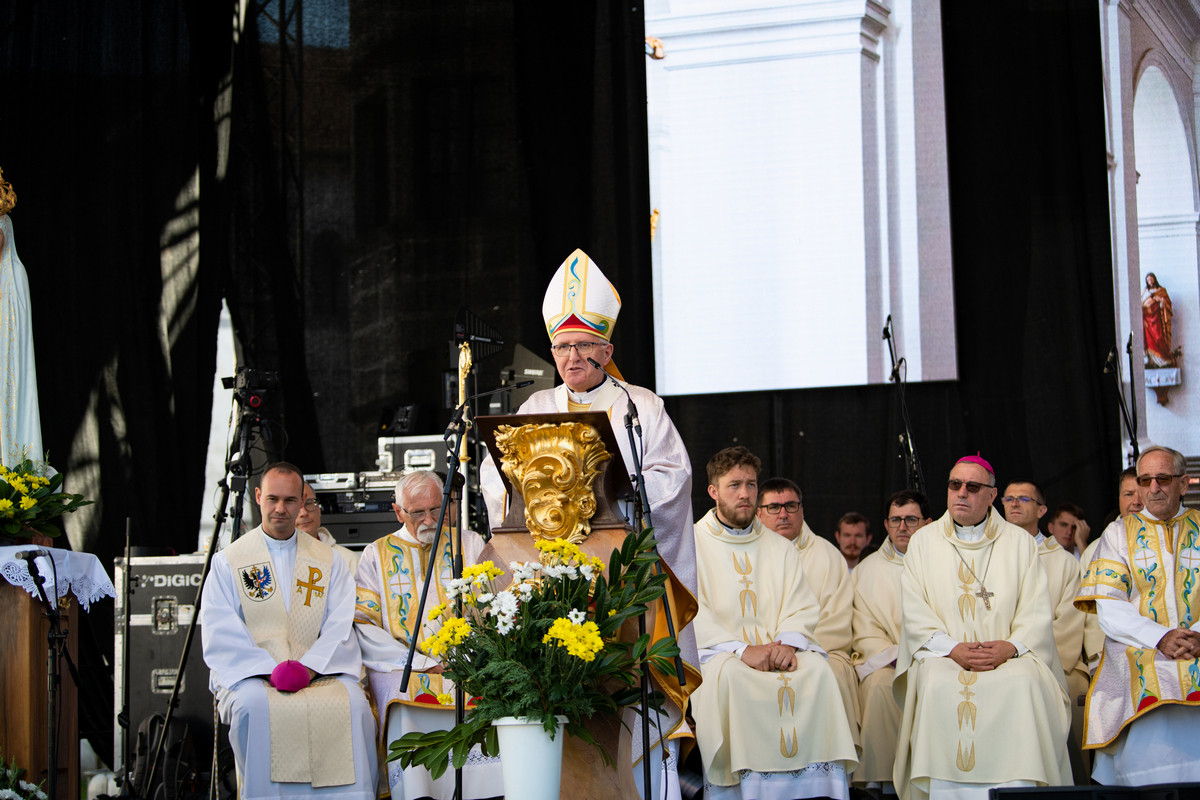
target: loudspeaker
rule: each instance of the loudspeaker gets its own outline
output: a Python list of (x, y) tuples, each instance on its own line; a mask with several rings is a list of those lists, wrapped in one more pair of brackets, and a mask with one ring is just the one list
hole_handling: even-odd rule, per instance
[[(203, 660), (200, 631), (197, 625), (182, 676), (177, 675), (185, 637), (193, 613), (205, 558), (203, 554), (156, 557), (130, 557), (128, 567), (122, 557), (115, 560), (115, 586), (117, 593), (115, 606), (114, 717), (121, 712), (123, 689), (128, 686), (130, 750), (134, 750), (138, 725), (153, 713), (166, 714), (171, 693), (178, 676), (181, 687), (179, 703), (172, 717), (189, 725), (191, 737), (199, 753), (211, 753), (214, 739), (214, 703), (208, 684), (209, 672)], [(116, 766), (123, 764), (124, 748), (120, 723), (114, 722), (114, 758)], [(129, 587), (130, 623), (126, 631), (124, 604), (127, 583)], [(219, 731), (221, 748), (228, 744), (224, 733)], [(125, 659), (126, 638), (128, 642), (128, 663)]]

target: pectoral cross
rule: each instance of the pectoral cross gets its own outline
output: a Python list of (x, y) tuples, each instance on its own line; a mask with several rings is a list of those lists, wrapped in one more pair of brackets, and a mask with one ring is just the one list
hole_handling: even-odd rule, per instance
[(298, 594), (307, 590), (306, 598), (304, 602), (305, 606), (310, 606), (311, 596), (315, 592), (318, 597), (322, 597), (325, 589), (316, 583), (322, 578), (322, 573), (320, 569), (314, 566), (309, 566), (309, 578), (308, 582), (296, 580), (296, 593)]
[(990, 599), (995, 594), (988, 591), (981, 585), (981, 590), (975, 593), (975, 596), (983, 600), (986, 610), (991, 610)]

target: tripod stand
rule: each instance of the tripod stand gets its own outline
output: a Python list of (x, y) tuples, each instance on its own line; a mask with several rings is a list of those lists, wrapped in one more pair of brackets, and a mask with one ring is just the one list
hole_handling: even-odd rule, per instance
[[(143, 786), (132, 786), (129, 773), (125, 774), (125, 786), (132, 791), (133, 796), (145, 797), (163, 760), (164, 747), (174, 714), (179, 704), (179, 695), (200, 612), (203, 590), (210, 571), (212, 559), (227, 518), (226, 514), (230, 493), (235, 495), (233, 517), (236, 526), (241, 522), (246, 487), (251, 465), (250, 450), (255, 432), (261, 430), (264, 421), (258, 410), (262, 402), (253, 402), (256, 396), (244, 397), (240, 389), (235, 394), (235, 406), (241, 408), (226, 464), (226, 475), (219, 483), (221, 495), (215, 518), (214, 528), (206, 549), (206, 555), (195, 597), (192, 615), (187, 628), (175, 678), (162, 725), (153, 748), (153, 755)], [(214, 794), (218, 777), (214, 768), (210, 783), (210, 797)], [(244, 381), (244, 371), (239, 369), (238, 380)], [(240, 532), (235, 530), (232, 538), (236, 539)]]

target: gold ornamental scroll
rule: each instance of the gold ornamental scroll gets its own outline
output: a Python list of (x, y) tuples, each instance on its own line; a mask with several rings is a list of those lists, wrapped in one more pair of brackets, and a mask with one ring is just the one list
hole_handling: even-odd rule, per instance
[(503, 454), (501, 468), (514, 488), (519, 491), (524, 502), (524, 521), (533, 539), (563, 539), (574, 544), (581, 544), (591, 532), (591, 519), (597, 509), (594, 486), (603, 464), (611, 458), (597, 429), (585, 422), (563, 422), (498, 427), (496, 433), (497, 446)]

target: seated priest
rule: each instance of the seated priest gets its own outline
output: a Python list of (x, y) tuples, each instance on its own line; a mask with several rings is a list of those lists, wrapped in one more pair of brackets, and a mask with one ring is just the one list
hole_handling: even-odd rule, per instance
[(800, 486), (788, 478), (771, 478), (760, 486), (757, 510), (758, 519), (764, 526), (792, 542), (801, 557), (801, 565), (808, 587), (816, 597), (820, 613), (819, 620), (813, 633), (815, 643), (826, 653), (827, 664), (834, 673), (855, 745), (861, 750), (859, 738), (859, 719), (861, 712), (858, 694), (858, 679), (851, 661), (853, 586), (846, 559), (837, 547), (811, 530), (804, 518), (804, 510)]
[(203, 590), (200, 617), (203, 653), (221, 721), (229, 725), (229, 737), (241, 783), (242, 799), (324, 797), (340, 800), (373, 800), (377, 781), (374, 714), (358, 682), (362, 661), (353, 628), (354, 581), (345, 563), (328, 545), (298, 531), (295, 524), (303, 499), (303, 476), (293, 465), (279, 461), (268, 468), (254, 494), (262, 512), (262, 525), (239, 538), (214, 556)]
[(961, 458), (950, 471), (947, 489), (948, 510), (942, 518), (920, 529), (909, 541), (901, 580), (903, 618), (893, 691), (903, 713), (893, 777), (901, 798), (948, 796), (985, 799), (991, 787), (1063, 786), (1072, 780), (1067, 745), (1070, 718), (1065, 679), (1054, 640), (1052, 614), (1045, 572), (1039, 561), (1034, 537), (1004, 520), (992, 506), (997, 494), (994, 470), (978, 455)]
[(931, 522), (928, 499), (920, 491), (905, 489), (892, 494), (885, 507), (884, 526), (888, 536), (878, 550), (862, 560), (853, 573), (853, 659), (860, 682), (862, 755), (860, 764), (852, 778), (853, 785), (894, 796), (893, 769), (902, 710), (891, 693), (901, 632), (901, 583), (908, 544), (913, 533)]
[(1104, 531), (1075, 601), (1080, 610), (1096, 613), (1105, 636), (1103, 654), (1089, 691), (1085, 713), (1085, 747), (1095, 752), (1093, 779), (1102, 784), (1129, 786), (1200, 781), (1200, 601), (1200, 511), (1181, 506), (1189, 484), (1185, 457), (1177, 450), (1156, 446), (1147, 448), (1138, 459), (1136, 479), (1143, 508), (1113, 521)]
[(834, 675), (813, 635), (821, 612), (803, 572), (800, 555), (791, 542), (767, 529), (756, 516), (760, 460), (743, 446), (721, 450), (708, 462), (709, 494), (717, 503), (695, 526), (700, 609), (694, 623), (704, 679), (691, 699), (704, 770), (706, 799), (848, 797), (847, 776), (857, 764), (855, 748)]
[[(443, 499), (443, 481), (434, 471), (413, 471), (398, 479), (393, 510), (403, 527), (365, 547), (356, 573), (357, 599), (354, 619), (370, 689), (379, 715), (383, 749), (406, 733), (447, 730), (455, 724), (454, 685), (441, 677), (442, 664), (424, 653), (424, 642), (430, 631), (416, 619)], [(451, 769), (434, 782), (426, 768), (416, 765), (402, 770), (398, 760), (387, 764), (387, 785), (394, 800), (426, 797), (448, 800), (454, 793), (455, 775)], [(464, 799), (494, 797), (501, 782), (499, 759), (485, 758), (477, 748), (464, 772)], [(445, 582), (451, 579), (454, 541), (444, 529), (437, 550), (433, 582), (425, 604), (426, 620), (432, 607), (446, 603)], [(462, 531), (463, 565), (475, 564), (484, 544), (479, 534), (466, 530)], [(409, 683), (402, 686), (403, 670), (416, 627), (416, 648)], [(453, 520), (454, 506), (452, 502), (447, 515)]]

